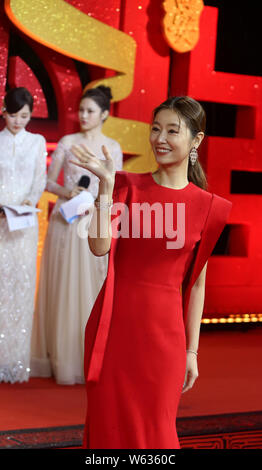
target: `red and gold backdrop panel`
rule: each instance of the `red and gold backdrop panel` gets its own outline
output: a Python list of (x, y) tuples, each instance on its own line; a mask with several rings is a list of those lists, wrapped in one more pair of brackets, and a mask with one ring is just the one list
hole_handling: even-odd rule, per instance
[[(6, 80), (10, 86), (27, 86), (34, 96), (36, 104), (29, 130), (43, 134), (48, 142), (48, 150), (52, 151), (61, 136), (78, 130), (78, 104), (83, 88), (75, 60), (86, 64), (90, 78), (87, 88), (102, 83), (111, 86), (114, 100), (111, 115), (105, 125), (105, 133), (119, 141), (125, 154), (125, 170), (137, 172), (154, 171), (156, 166), (148, 141), (149, 125), (153, 108), (170, 95), (187, 94), (202, 102), (237, 105), (236, 133), (234, 137), (207, 136), (200, 156), (209, 181), (209, 190), (233, 201), (233, 208), (228, 225), (229, 233), (226, 253), (212, 256), (209, 261), (204, 316), (220, 318), (230, 314), (261, 313), (262, 271), (261, 267), (262, 249), (259, 242), (262, 233), (261, 210), (261, 195), (231, 193), (231, 173), (238, 170), (253, 172), (261, 171), (261, 161), (258, 156), (261, 145), (261, 78), (215, 71), (215, 60), (217, 29), (217, 8), (203, 7), (203, 2), (198, 0), (187, 2), (180, 1), (128, 0), (88, 0), (6, 0), (0, 26), (1, 51), (0, 60), (0, 96), (4, 97)], [(28, 65), (18, 56), (8, 57), (8, 45), (10, 30), (16, 33), (37, 55), (48, 75), (55, 97), (57, 108), (57, 119), (49, 120), (44, 91), (40, 83)], [(55, 201), (55, 196), (45, 192), (39, 204), (42, 211), (40, 219), (39, 260), (41, 255), (47, 224), (48, 204)]]

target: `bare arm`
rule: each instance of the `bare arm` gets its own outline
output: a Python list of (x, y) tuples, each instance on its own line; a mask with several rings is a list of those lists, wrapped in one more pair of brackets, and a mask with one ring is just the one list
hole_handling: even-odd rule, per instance
[(88, 149), (86, 145), (83, 144), (79, 145), (73, 145), (71, 149), (72, 152), (77, 159), (77, 161), (70, 161), (72, 163), (89, 170), (99, 178), (99, 189), (96, 201), (93, 216), (89, 228), (88, 240), (90, 249), (95, 256), (103, 256), (110, 250), (112, 234), (111, 233), (111, 211), (110, 204), (112, 200), (112, 196), (113, 192), (115, 175), (114, 162), (107, 148), (103, 145), (102, 149), (106, 159), (102, 160), (98, 158)]
[(52, 193), (60, 197), (69, 199), (71, 196), (71, 192), (66, 188), (57, 183), (57, 180), (62, 167), (64, 162), (65, 154), (65, 148), (61, 140), (57, 146), (56, 150), (53, 152), (51, 165), (49, 167), (47, 178), (47, 190)]
[(205, 286), (207, 263), (206, 263), (199, 276), (192, 288), (190, 296), (187, 317), (185, 326), (187, 355), (186, 374), (183, 392), (189, 390), (193, 385), (198, 376), (197, 357), (194, 353), (198, 350), (201, 321), (203, 311), (205, 295)]

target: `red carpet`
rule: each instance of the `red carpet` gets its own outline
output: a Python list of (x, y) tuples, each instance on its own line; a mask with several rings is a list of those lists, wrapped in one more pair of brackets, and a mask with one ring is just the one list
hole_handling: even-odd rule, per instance
[(3, 430), (31, 428), (42, 428), (54, 426), (64, 426), (84, 423), (86, 408), (85, 385), (63, 386), (57, 385), (53, 379), (43, 379), (31, 378), (28, 383), (14, 384), (10, 384), (0, 383), (0, 390), (1, 416), (0, 425), (0, 429)]
[(246, 331), (202, 331), (200, 338), (199, 355), (199, 376), (192, 390), (183, 395), (180, 404), (178, 416), (183, 417), (188, 416), (211, 415), (215, 414), (241, 412), (262, 410), (262, 376), (261, 372), (262, 354), (261, 341), (262, 343), (262, 331), (261, 327), (254, 328)]
[[(202, 331), (199, 352), (199, 377), (193, 389), (182, 396), (178, 416), (183, 428), (197, 423), (198, 432), (204, 433), (205, 429), (201, 427), (201, 418), (211, 416), (210, 423), (215, 421), (213, 415), (221, 415), (219, 418), (221, 422), (227, 421), (227, 416), (221, 416), (227, 414), (262, 411), (262, 400), (261, 396), (262, 382), (262, 376), (260, 371), (262, 355), (261, 348), (261, 328), (257, 327), (246, 331)], [(57, 427), (69, 427), (81, 438), (82, 427), (74, 428), (75, 425), (84, 425), (86, 405), (85, 385), (65, 386), (57, 385), (53, 379), (37, 379), (33, 378), (28, 383), (16, 384), (0, 383), (1, 422), (0, 420), (0, 431)], [(262, 422), (259, 426), (260, 414), (251, 414), (251, 422), (254, 416), (256, 420), (256, 429), (262, 430)], [(243, 418), (241, 418), (241, 425), (243, 431)], [(188, 417), (193, 419), (188, 421)]]

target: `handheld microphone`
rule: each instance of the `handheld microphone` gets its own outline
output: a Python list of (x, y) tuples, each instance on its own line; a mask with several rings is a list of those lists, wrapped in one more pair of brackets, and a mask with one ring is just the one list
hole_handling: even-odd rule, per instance
[(87, 175), (82, 175), (78, 182), (78, 186), (82, 187), (86, 189), (87, 189), (90, 183), (90, 177)]
[(91, 179), (88, 175), (82, 175), (77, 184), (78, 186), (84, 188), (80, 193), (61, 205), (59, 210), (62, 215), (67, 222), (71, 224), (76, 219), (88, 211), (93, 208), (94, 199), (92, 195), (89, 191), (84, 191), (84, 189), (87, 189), (90, 183)]

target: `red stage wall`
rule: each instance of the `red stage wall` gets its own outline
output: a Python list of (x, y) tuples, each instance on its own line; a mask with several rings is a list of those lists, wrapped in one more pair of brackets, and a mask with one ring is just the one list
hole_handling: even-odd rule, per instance
[[(135, 40), (137, 44), (133, 89), (127, 98), (113, 104), (112, 115), (125, 119), (149, 123), (152, 109), (170, 95), (190, 95), (199, 101), (237, 105), (235, 137), (207, 136), (201, 154), (202, 162), (207, 175), (209, 190), (231, 200), (233, 207), (228, 225), (227, 249), (223, 255), (212, 255), (209, 261), (204, 317), (243, 313), (260, 313), (262, 309), (262, 248), (260, 242), (262, 234), (262, 194), (251, 194), (231, 193), (231, 177), (233, 171), (261, 172), (262, 166), (259, 149), (261, 148), (261, 77), (219, 72), (215, 70), (215, 62), (218, 10), (212, 7), (205, 7), (201, 15), (199, 41), (192, 51), (184, 53), (174, 52), (165, 41), (161, 24), (163, 15), (162, 2), (157, 0), (109, 0), (105, 2), (101, 0), (65, 0), (85, 14), (124, 32)], [(0, 61), (0, 94), (2, 99), (5, 93), (6, 79), (9, 86), (25, 86), (35, 95), (36, 103), (32, 120), (29, 130), (43, 134), (49, 142), (56, 142), (63, 135), (77, 131), (77, 112), (82, 86), (75, 62), (70, 58), (45, 46), (30, 38), (13, 25), (2, 9), (0, 29), (1, 50)], [(41, 85), (29, 66), (18, 56), (8, 58), (9, 31), (15, 32), (37, 54), (50, 79), (57, 104), (58, 119), (54, 121), (48, 119), (47, 103)], [(115, 76), (114, 71), (88, 64), (88, 72), (91, 80)]]

